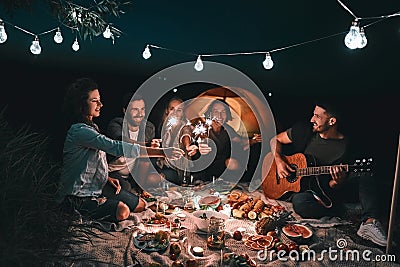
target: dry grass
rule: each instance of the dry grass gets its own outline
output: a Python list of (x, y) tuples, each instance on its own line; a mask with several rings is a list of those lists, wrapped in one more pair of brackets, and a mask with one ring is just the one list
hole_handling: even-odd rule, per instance
[(59, 246), (62, 242), (84, 242), (78, 238), (70, 238), (74, 235), (90, 239), (92, 233), (89, 228), (77, 227), (78, 231), (73, 232), (69, 231), (74, 221), (73, 216), (62, 212), (55, 202), (57, 183), (60, 172), (60, 163), (50, 159), (48, 151), (48, 140), (45, 135), (31, 132), (28, 126), (17, 130), (12, 130), (4, 118), (4, 110), (0, 115), (0, 216), (1, 220), (0, 235), (0, 266), (42, 266), (57, 265), (62, 262), (64, 256), (57, 253)]

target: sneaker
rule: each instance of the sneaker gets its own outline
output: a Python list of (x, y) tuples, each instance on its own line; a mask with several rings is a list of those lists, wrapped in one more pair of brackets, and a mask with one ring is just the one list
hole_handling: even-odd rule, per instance
[(365, 223), (363, 222), (360, 226), (358, 232), (357, 230), (357, 235), (364, 239), (369, 240), (378, 245), (382, 246), (386, 246), (387, 244), (387, 237), (384, 231), (380, 222), (374, 219), (372, 223)]

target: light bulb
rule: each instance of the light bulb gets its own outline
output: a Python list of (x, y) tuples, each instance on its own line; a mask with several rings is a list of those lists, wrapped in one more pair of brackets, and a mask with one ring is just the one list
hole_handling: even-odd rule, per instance
[(142, 54), (143, 58), (146, 59), (150, 58), (151, 57), (151, 53), (149, 47), (149, 46), (148, 44)]
[(72, 46), (72, 48), (74, 51), (78, 51), (80, 47), (78, 42), (77, 38), (76, 38)]
[(0, 43), (4, 43), (7, 39), (7, 35), (5, 30), (4, 23), (1, 19), (0, 21)]
[(60, 29), (58, 28), (55, 34), (53, 40), (54, 38), (54, 41), (58, 44), (62, 43), (63, 39)]
[(358, 46), (358, 48), (362, 49), (363, 48), (367, 45), (367, 39), (363, 28), (360, 28), (360, 31), (361, 41)]
[(357, 22), (353, 22), (351, 27), (349, 31), (345, 37), (344, 42), (346, 46), (350, 49), (356, 49), (360, 45), (361, 41), (362, 38), (360, 34), (360, 30), (358, 26)]
[(274, 64), (274, 62), (272, 60), (271, 56), (269, 52), (266, 53), (265, 61), (264, 59), (263, 64), (264, 68), (268, 70), (272, 68)]
[(35, 38), (30, 47), (30, 50), (32, 54), (39, 55), (41, 52), (41, 47), (39, 43), (39, 40), (37, 36), (35, 36)]
[(109, 25), (108, 24), (104, 32), (103, 33), (103, 37), (107, 39), (109, 39), (111, 37), (112, 33), (111, 33)]
[(194, 66), (194, 69), (197, 71), (202, 71), (204, 66), (203, 67), (203, 63), (201, 59), (201, 56), (199, 55), (196, 62)]

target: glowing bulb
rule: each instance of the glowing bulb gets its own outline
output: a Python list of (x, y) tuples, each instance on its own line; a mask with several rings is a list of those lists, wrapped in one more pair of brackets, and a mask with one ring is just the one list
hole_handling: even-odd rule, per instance
[(363, 28), (360, 28), (360, 31), (361, 41), (358, 46), (358, 48), (362, 49), (363, 48), (367, 45), (367, 39)]
[(194, 66), (194, 69), (197, 71), (202, 71), (204, 66), (203, 67), (203, 63), (201, 59), (201, 56), (199, 55), (196, 62)]
[(1, 19), (0, 21), (0, 43), (4, 43), (7, 39), (7, 35), (5, 30), (4, 23)]
[(112, 33), (111, 33), (109, 25), (108, 24), (104, 32), (103, 33), (103, 37), (107, 39), (109, 39), (111, 37)]
[(151, 57), (150, 48), (149, 50), (149, 45), (147, 45), (145, 49), (142, 54), (142, 55), (144, 59), (147, 59)]
[(76, 38), (72, 46), (72, 48), (74, 51), (78, 51), (80, 47), (78, 42), (77, 38)]
[(54, 41), (58, 44), (62, 43), (63, 39), (60, 29), (58, 28), (55, 34), (53, 40), (54, 38)]
[(274, 63), (272, 60), (271, 56), (269, 52), (266, 53), (265, 61), (264, 59), (263, 64), (264, 68), (269, 70), (270, 69), (273, 67)]
[(174, 88), (173, 91), (175, 93), (178, 91), (177, 88)]
[(360, 34), (360, 30), (358, 26), (357, 22), (353, 22), (351, 27), (350, 28), (350, 29), (344, 40), (345, 45), (350, 49), (356, 49), (360, 45), (362, 38)]
[(30, 47), (30, 50), (32, 54), (39, 55), (41, 52), (41, 47), (39, 43), (39, 40), (37, 36), (35, 36), (35, 38)]

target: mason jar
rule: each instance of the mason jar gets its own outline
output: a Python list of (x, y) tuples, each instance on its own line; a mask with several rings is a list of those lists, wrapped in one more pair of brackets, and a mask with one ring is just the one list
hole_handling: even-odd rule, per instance
[(208, 228), (207, 239), (207, 245), (209, 248), (216, 249), (220, 249), (224, 248), (225, 242), (225, 224), (224, 219), (220, 218), (211, 217), (210, 220)]

